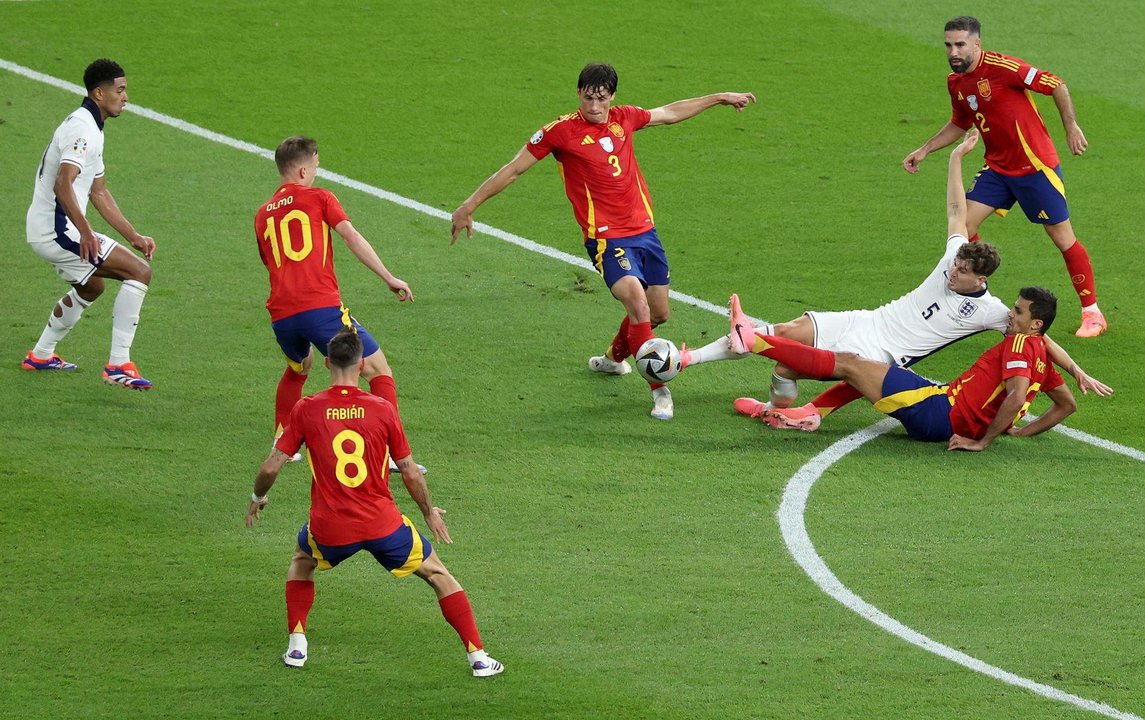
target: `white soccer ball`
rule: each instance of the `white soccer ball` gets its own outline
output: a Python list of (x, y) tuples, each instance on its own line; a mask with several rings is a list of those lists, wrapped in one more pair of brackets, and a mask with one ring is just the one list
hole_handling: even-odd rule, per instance
[(664, 338), (654, 337), (643, 344), (635, 355), (636, 367), (641, 376), (650, 382), (657, 383), (666, 383), (673, 379), (680, 372), (682, 368), (680, 351), (674, 343)]

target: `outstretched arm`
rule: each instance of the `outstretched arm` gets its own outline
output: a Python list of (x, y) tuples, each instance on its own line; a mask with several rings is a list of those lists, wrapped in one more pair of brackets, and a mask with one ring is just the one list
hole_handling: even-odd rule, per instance
[(1067, 135), (1067, 143), (1072, 154), (1081, 155), (1086, 151), (1088, 144), (1083, 132), (1078, 125), (1076, 117), (1076, 111), (1066, 84), (1062, 83), (1054, 89), (1052, 96), (1061, 116), (1062, 122)]
[(99, 177), (93, 183), (90, 198), (93, 205), (104, 219), (123, 237), (142, 253), (148, 259), (152, 258), (156, 245), (152, 237), (140, 235), (122, 213), (110, 191), (107, 187), (103, 177)]
[(967, 232), (966, 218), (967, 210), (966, 199), (962, 173), (962, 158), (977, 145), (979, 134), (976, 128), (970, 131), (963, 140), (952, 152), (949, 161), (947, 195), (948, 217), (948, 235), (956, 234), (966, 236)]
[(463, 228), (467, 230), (467, 237), (472, 238), (473, 214), (480, 205), (509, 186), (522, 174), (539, 161), (528, 151), (527, 146), (522, 146), (514, 158), (481, 184), (468, 199), (457, 208), (452, 215), (451, 244), (455, 244), (459, 234)]
[(681, 100), (659, 107), (650, 110), (650, 119), (647, 126), (674, 124), (691, 118), (710, 108), (720, 105), (730, 105), (738, 112), (742, 111), (749, 104), (757, 101), (754, 93), (745, 93), (723, 92), (696, 98)]
[(1073, 376), (1083, 394), (1087, 394), (1091, 390), (1100, 397), (1110, 396), (1114, 390), (1100, 381), (1088, 376), (1061, 346), (1047, 336), (1043, 336), (1049, 359), (1068, 374)]
[(401, 302), (407, 300), (414, 301), (412, 291), (406, 282), (395, 276), (388, 270), (368, 241), (355, 228), (349, 220), (344, 220), (335, 227), (336, 232), (342, 237), (348, 247), (358, 260), (381, 278)]
[(435, 540), (453, 544), (442, 516), (447, 512), (443, 509), (432, 505), (429, 494), (428, 487), (423, 474), (412, 459), (412, 455), (408, 455), (404, 458), (395, 460), (401, 474), (403, 482), (408, 492), (421, 511)]
[(918, 171), (918, 167), (925, 157), (936, 150), (944, 148), (956, 141), (966, 131), (952, 122), (948, 121), (946, 125), (920, 147), (906, 156), (902, 163), (905, 170), (913, 174)]
[(1063, 384), (1045, 393), (1054, 402), (1051, 407), (1034, 421), (1019, 428), (1012, 428), (1007, 432), (1011, 435), (1021, 437), (1027, 437), (1039, 434), (1057, 425), (1077, 409), (1076, 401), (1068, 387)]
[(268, 505), (268, 499), (266, 495), (275, 482), (278, 475), (285, 463), (289, 460), (289, 456), (276, 447), (272, 449), (271, 453), (260, 467), (256, 476), (251, 500), (245, 520), (246, 527), (251, 527), (260, 516), (260, 510)]

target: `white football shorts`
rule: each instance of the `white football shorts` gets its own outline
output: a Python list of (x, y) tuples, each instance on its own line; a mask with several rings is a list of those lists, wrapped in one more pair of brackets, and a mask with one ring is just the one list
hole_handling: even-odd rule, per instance
[(94, 233), (100, 244), (99, 259), (96, 265), (80, 258), (78, 232), (74, 237), (70, 231), (65, 233), (63, 238), (58, 238), (55, 234), (34, 240), (29, 240), (28, 243), (35, 253), (52, 265), (57, 273), (65, 282), (75, 285), (85, 284), (91, 278), (102, 263), (120, 243), (101, 233)]
[(814, 347), (828, 351), (854, 353), (864, 358), (896, 365), (898, 360), (885, 349), (886, 343), (882, 342), (874, 320), (875, 310), (854, 310), (841, 312), (817, 312), (809, 311), (805, 313), (814, 326), (815, 336)]

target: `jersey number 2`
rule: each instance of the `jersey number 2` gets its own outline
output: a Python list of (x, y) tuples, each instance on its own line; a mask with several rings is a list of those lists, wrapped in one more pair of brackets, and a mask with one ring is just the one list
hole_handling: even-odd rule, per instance
[[(305, 212), (296, 209), (284, 215), (278, 223), (278, 233), (276, 231), (273, 217), (268, 217), (263, 237), (266, 239), (271, 248), (276, 267), (282, 267), (282, 255), (293, 261), (303, 261), (313, 249), (313, 238), (309, 216)], [(295, 249), (290, 224), (293, 221), (298, 221), (301, 237), (301, 248)]]
[[(339, 482), (351, 488), (358, 487), (368, 478), (368, 470), (364, 459), (365, 441), (361, 434), (351, 429), (344, 429), (333, 438), (332, 447), (337, 460), (335, 474)], [(351, 466), (354, 470), (352, 476), (347, 471)], [(351, 449), (347, 452), (345, 446), (348, 442)]]

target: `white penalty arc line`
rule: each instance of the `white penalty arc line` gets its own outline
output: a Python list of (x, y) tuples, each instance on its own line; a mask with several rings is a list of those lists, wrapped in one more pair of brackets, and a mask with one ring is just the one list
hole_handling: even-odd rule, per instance
[[(894, 421), (887, 419), (838, 441), (807, 464), (789, 481), (778, 514), (785, 542), (799, 564), (825, 592), (864, 617), (905, 640), (969, 668), (1042, 695), (1111, 717), (1127, 720), (1144, 719), (1012, 674), (940, 644), (909, 628), (866, 603), (837, 579), (817, 554), (806, 532), (803, 515), (811, 487), (824, 470), (847, 453), (895, 426)], [(127, 110), (143, 117), (215, 143), (272, 160), (272, 151), (141, 106), (129, 105)], [(451, 214), (428, 205), (339, 174), (320, 169), (319, 176), (330, 181), (438, 219), (450, 220)], [(475, 230), (536, 253), (594, 272), (594, 268), (586, 259), (562, 252), (484, 223), (474, 222)], [(77, 95), (86, 94), (82, 87), (0, 58), (0, 67), (13, 73)], [(1078, 440), (1144, 461), (1145, 453), (1082, 432), (1058, 426), (1060, 431)], [(672, 290), (673, 300), (726, 316), (727, 308)]]
[[(862, 445), (897, 426), (897, 421), (888, 418), (856, 432), (834, 443), (805, 464), (787, 483), (777, 515), (783, 539), (796, 562), (821, 590), (847, 608), (884, 630), (927, 651), (989, 677), (1024, 689), (1049, 699), (1070, 704), (1084, 710), (1120, 720), (1143, 720), (1140, 716), (1118, 710), (1108, 705), (1081, 697), (1009, 672), (938, 642), (898, 621), (864, 600), (840, 581), (817, 552), (807, 531), (804, 514), (812, 487), (828, 468)], [(1067, 434), (1084, 442), (1101, 441), (1098, 445), (1140, 461), (1145, 461), (1144, 453), (1075, 431), (1062, 429)]]

